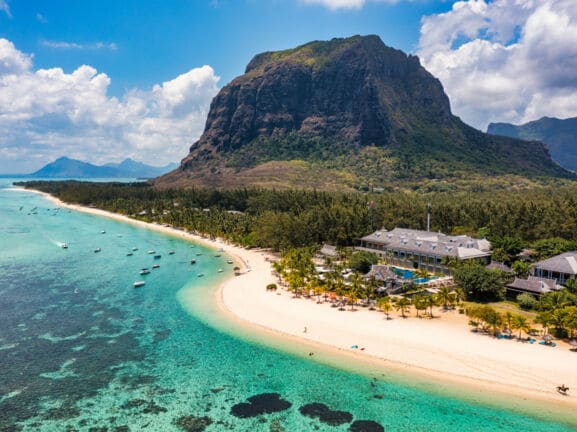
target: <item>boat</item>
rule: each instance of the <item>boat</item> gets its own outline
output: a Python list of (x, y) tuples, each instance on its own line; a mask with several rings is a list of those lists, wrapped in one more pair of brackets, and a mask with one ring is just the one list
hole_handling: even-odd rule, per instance
[(133, 254), (134, 253), (130, 252), (125, 255), (127, 256), (133, 256)]
[(102, 229), (101, 234), (105, 234), (107, 232), (103, 230)]
[(197, 277), (202, 277), (205, 275), (203, 273), (199, 273), (198, 275), (197, 273)]
[(228, 261), (227, 259), (227, 264), (233, 264), (233, 261), (229, 259)]
[(150, 273), (150, 270), (146, 268), (144, 268), (140, 271), (140, 275), (145, 275)]
[(69, 248), (68, 247), (67, 243), (63, 243), (59, 246), (62, 248), (65, 249)]
[(156, 253), (155, 250), (150, 250), (146, 253), (151, 254), (155, 254)]
[(170, 251), (168, 252), (170, 256), (171, 255), (175, 254), (175, 251)]
[(158, 268), (161, 266), (159, 264), (155, 264), (151, 267), (154, 269)]
[(160, 259), (161, 257), (161, 255), (156, 255), (155, 254), (154, 259)]
[(196, 264), (196, 258), (195, 260), (194, 258), (190, 260), (191, 265), (192, 264)]
[(139, 249), (137, 247), (133, 247), (132, 250), (132, 251), (136, 251)]
[(101, 247), (97, 248), (93, 251), (96, 253), (101, 252), (101, 248), (99, 248)]
[(216, 254), (215, 253), (214, 257), (218, 258), (222, 256), (220, 254)]
[(136, 288), (141, 287), (145, 285), (145, 281), (135, 281), (133, 284), (134, 288)]
[(196, 253), (196, 256), (200, 256), (203, 254), (201, 253)]
[(221, 272), (223, 272), (223, 270), (224, 269), (220, 268), (218, 270), (219, 274)]

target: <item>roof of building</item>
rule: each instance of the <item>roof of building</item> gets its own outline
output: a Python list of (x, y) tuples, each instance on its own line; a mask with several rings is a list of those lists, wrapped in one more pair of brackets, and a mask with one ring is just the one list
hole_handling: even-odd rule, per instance
[(499, 270), (505, 272), (510, 272), (512, 271), (511, 267), (510, 267), (506, 265), (502, 262), (497, 261), (493, 261), (488, 265), (485, 267), (488, 269), (495, 270)]
[(319, 253), (322, 255), (332, 257), (337, 257), (338, 255), (337, 251), (335, 246), (324, 244), (320, 250)]
[(386, 265), (372, 265), (371, 270), (367, 273), (366, 277), (370, 278), (371, 277), (375, 277), (375, 279), (381, 281), (385, 281), (391, 279), (398, 279), (398, 276)]
[(576, 275), (577, 273), (577, 251), (573, 251), (571, 252), (567, 252), (553, 257), (543, 261), (537, 262), (533, 267), (549, 271), (562, 273)]
[(485, 239), (475, 239), (471, 237), (463, 235), (459, 236), (450, 236), (445, 234), (425, 231), (400, 228), (396, 228), (390, 231), (383, 229), (362, 238), (362, 241), (385, 245), (390, 249), (394, 249), (431, 254), (438, 256), (453, 256), (464, 259), (490, 256), (490, 242)]
[(523, 291), (539, 294), (548, 293), (546, 292), (556, 291), (564, 287), (557, 285), (556, 281), (552, 279), (541, 278), (533, 276), (529, 276), (528, 279), (521, 279), (516, 277), (513, 282), (507, 285), (507, 287), (518, 290)]

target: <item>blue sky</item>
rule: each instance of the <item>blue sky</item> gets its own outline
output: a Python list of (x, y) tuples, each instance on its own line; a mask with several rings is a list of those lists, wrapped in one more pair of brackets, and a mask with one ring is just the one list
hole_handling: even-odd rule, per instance
[(379, 34), (385, 43), (408, 52), (414, 52), (418, 43), (421, 16), (450, 9), (450, 1), (433, 1), (403, 2), (394, 4), (370, 2), (361, 8), (331, 9), (321, 4), (310, 4), (293, 0), (147, 0), (105, 0), (97, 1), (59, 0), (8, 0), (11, 18), (5, 14), (0, 14), (0, 36), (11, 40), (19, 50), (34, 54), (34, 63), (37, 68), (61, 67), (69, 73), (82, 64), (88, 64), (105, 73), (112, 79), (111, 94), (121, 95), (123, 91), (134, 87), (145, 88), (170, 79), (192, 68), (207, 64), (212, 66), (224, 84), (243, 72), (246, 65), (255, 54), (263, 51), (289, 48), (314, 40), (322, 40), (359, 34)]
[(577, 116), (577, 2), (573, 0), (153, 0), (0, 0), (0, 173), (29, 172), (62, 155), (100, 163), (119, 161), (126, 157), (159, 165), (180, 160), (202, 132), (211, 100), (221, 87), (243, 71), (250, 59), (259, 52), (289, 48), (311, 41), (359, 34), (377, 34), (388, 45), (419, 56), (423, 65), (440, 80), (449, 95), (454, 113), (481, 130), (491, 121), (525, 122), (545, 115), (561, 117)]

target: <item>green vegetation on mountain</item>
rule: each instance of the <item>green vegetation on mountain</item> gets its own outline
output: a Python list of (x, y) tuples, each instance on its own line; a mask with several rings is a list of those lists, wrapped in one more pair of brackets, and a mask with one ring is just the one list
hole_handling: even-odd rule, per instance
[(232, 188), (240, 186), (254, 186), (285, 188), (350, 189), (440, 179), (456, 180), (461, 178), (516, 175), (532, 179), (545, 177), (574, 178), (572, 174), (553, 163), (543, 143), (484, 134), (465, 124), (451, 113), (449, 101), (439, 81), (420, 65), (418, 58), (386, 46), (377, 36), (355, 36), (351, 38), (312, 42), (290, 50), (259, 54), (247, 66), (246, 73), (225, 86), (212, 101), (203, 135), (192, 147), (178, 169), (158, 179), (155, 185), (162, 187), (198, 186)]
[(491, 134), (505, 136), (527, 140), (540, 141), (546, 144), (549, 148), (552, 158), (562, 166), (573, 171), (577, 171), (577, 118), (560, 119), (554, 118), (544, 117), (540, 119), (520, 125), (514, 125), (506, 123), (490, 123), (487, 133)]

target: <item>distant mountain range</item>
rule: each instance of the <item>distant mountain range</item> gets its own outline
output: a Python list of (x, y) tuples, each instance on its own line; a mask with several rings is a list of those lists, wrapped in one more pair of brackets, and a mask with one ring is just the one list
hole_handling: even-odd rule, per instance
[(178, 164), (172, 163), (162, 167), (151, 166), (131, 159), (126, 159), (120, 163), (110, 163), (100, 166), (78, 160), (72, 159), (66, 157), (62, 157), (46, 165), (37, 171), (25, 177), (46, 178), (153, 178), (164, 174), (176, 168)]
[(487, 133), (491, 134), (523, 139), (541, 141), (545, 143), (549, 148), (552, 158), (560, 165), (570, 170), (577, 171), (577, 118), (560, 119), (547, 117), (521, 125), (515, 125), (507, 123), (491, 123), (488, 127)]
[(528, 178), (545, 177), (575, 178), (574, 174), (553, 163), (545, 144), (486, 134), (467, 125), (451, 113), (449, 100), (439, 80), (422, 67), (418, 58), (385, 45), (378, 36), (371, 35), (311, 42), (289, 50), (258, 54), (248, 64), (244, 73), (222, 88), (211, 104), (204, 132), (176, 170), (155, 180), (158, 187), (186, 187), (192, 185), (227, 188), (248, 185), (279, 188), (299, 187), (325, 189), (357, 188), (403, 182), (516, 175)]

